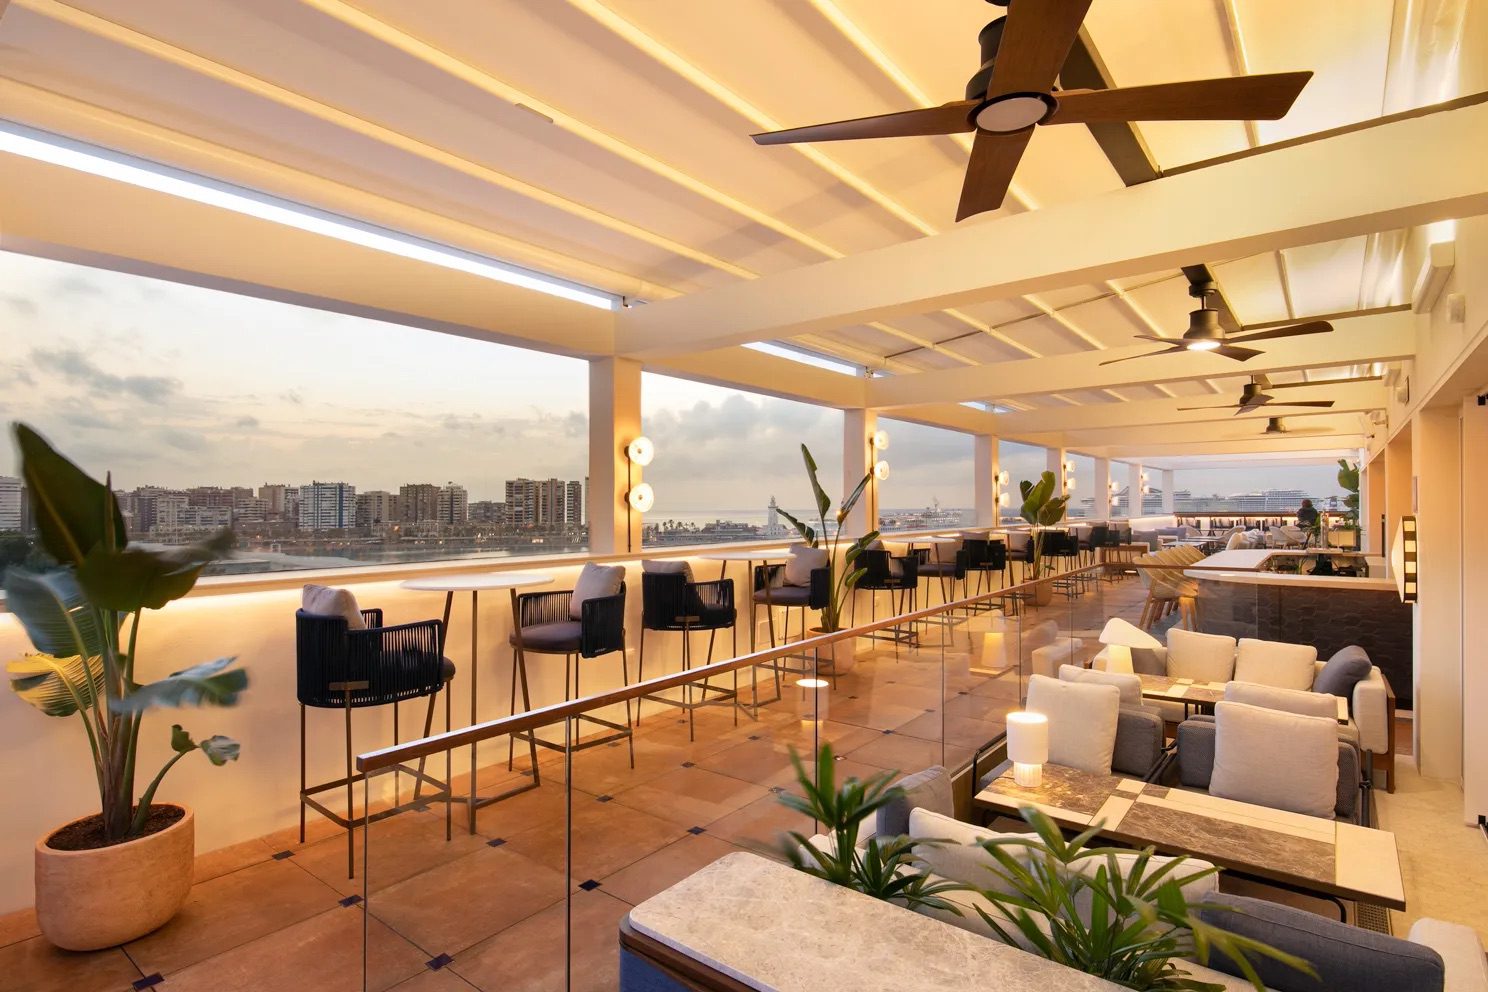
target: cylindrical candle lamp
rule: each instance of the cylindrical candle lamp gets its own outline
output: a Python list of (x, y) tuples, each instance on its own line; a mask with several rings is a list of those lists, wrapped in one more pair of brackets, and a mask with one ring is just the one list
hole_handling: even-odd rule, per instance
[(1014, 711), (1007, 715), (1007, 751), (1009, 759), (1014, 762), (1014, 780), (1017, 785), (1030, 788), (1040, 787), (1042, 780), (1042, 765), (1049, 760), (1049, 738), (1048, 719), (1046, 715), (1030, 711)]

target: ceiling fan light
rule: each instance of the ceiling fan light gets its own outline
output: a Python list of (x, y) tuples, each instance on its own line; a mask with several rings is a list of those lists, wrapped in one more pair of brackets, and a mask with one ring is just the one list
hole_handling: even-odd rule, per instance
[(1185, 342), (1185, 348), (1190, 351), (1201, 352), (1205, 352), (1217, 350), (1221, 345), (1221, 341), (1210, 339), (1198, 339)]
[(1010, 93), (998, 96), (986, 102), (973, 113), (972, 122), (983, 131), (996, 134), (1002, 134), (1019, 132), (1042, 122), (1052, 114), (1057, 105), (1053, 97), (1042, 93)]

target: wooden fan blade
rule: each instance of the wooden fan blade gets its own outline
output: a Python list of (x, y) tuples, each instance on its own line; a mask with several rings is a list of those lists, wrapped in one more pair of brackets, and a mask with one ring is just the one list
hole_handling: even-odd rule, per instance
[[(1237, 409), (1231, 404), (1226, 404), (1222, 405), (1218, 405), (1182, 408), (1177, 408), (1177, 412), (1189, 412), (1209, 410), (1228, 410)], [(1243, 407), (1239, 410), (1243, 413)]]
[(1331, 332), (1334, 328), (1328, 321), (1311, 321), (1290, 326), (1247, 333), (1226, 335), (1226, 340), (1231, 343), (1242, 344), (1263, 340), (1285, 338)]
[(1046, 123), (1053, 124), (1178, 120), (1270, 120), (1284, 117), (1313, 73), (1303, 71), (1211, 79), (1098, 90), (1069, 90), (1056, 93), (1058, 108)]
[(890, 137), (951, 134), (972, 131), (971, 112), (979, 105), (977, 101), (954, 101), (938, 106), (756, 134), (752, 135), (754, 141), (761, 145)]
[(1002, 204), (1021, 158), (1033, 132), (1033, 127), (1022, 131), (1004, 134), (977, 131), (964, 180), (956, 217), (957, 221), (981, 212), (997, 209)]
[(1274, 406), (1295, 407), (1330, 408), (1334, 406), (1334, 401), (1330, 400), (1318, 400), (1316, 401), (1300, 401), (1288, 402), (1282, 401), (1273, 403)]
[(1101, 366), (1105, 366), (1131, 360), (1174, 353), (1185, 350), (1182, 346), (1147, 353), (1110, 360), (1100, 363)]
[(1092, 0), (1042, 0), (1038, 3), (1016, 2), (1010, 4), (987, 92), (988, 98), (1009, 93), (1049, 93), (1069, 54)]
[(1272, 383), (1266, 388), (1273, 389), (1296, 388), (1339, 385), (1368, 382), (1377, 382), (1382, 380), (1383, 376), (1361, 376), (1336, 379), (1283, 383)]
[(1258, 350), (1234, 346), (1226, 344), (1210, 352), (1239, 362), (1244, 362), (1264, 353)]

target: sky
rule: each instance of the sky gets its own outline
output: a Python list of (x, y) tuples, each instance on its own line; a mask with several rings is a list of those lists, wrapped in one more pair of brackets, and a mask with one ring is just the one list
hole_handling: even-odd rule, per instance
[[(0, 251), (0, 419), (27, 421), (91, 473), (113, 472), (116, 488), (345, 481), (364, 491), (415, 482), (461, 482), (475, 499), (501, 499), (509, 477), (582, 479), (587, 470), (587, 367), (578, 360), (410, 327)], [(808, 444), (833, 499), (842, 496), (842, 411), (647, 373), (643, 381), (643, 428), (656, 444), (657, 458), (645, 472), (657, 495), (653, 521), (673, 513), (763, 508), (772, 495), (789, 509), (810, 505), (810, 494), (799, 446)], [(880, 418), (891, 439), (880, 503), (885, 508), (972, 506), (973, 442), (969, 435)], [(1268, 487), (1335, 488), (1332, 469), (1185, 472), (1178, 483), (1205, 494)], [(1044, 450), (1004, 442), (1001, 456), (1015, 482), (1044, 469)], [(0, 455), (0, 474), (16, 474), (13, 448)]]

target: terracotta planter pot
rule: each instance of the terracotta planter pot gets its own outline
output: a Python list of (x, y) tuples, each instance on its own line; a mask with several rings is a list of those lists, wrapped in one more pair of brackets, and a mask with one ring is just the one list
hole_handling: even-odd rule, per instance
[(1055, 590), (1053, 580), (1041, 580), (1034, 587), (1032, 601), (1036, 607), (1046, 607), (1053, 601)]
[(92, 850), (66, 851), (53, 849), (46, 843), (57, 830), (38, 840), (35, 849), (36, 912), (41, 933), (56, 947), (73, 951), (89, 951), (115, 946), (145, 935), (169, 921), (181, 907), (192, 885), (194, 861), (194, 813), (182, 806), (184, 817), (164, 830), (120, 844)]

